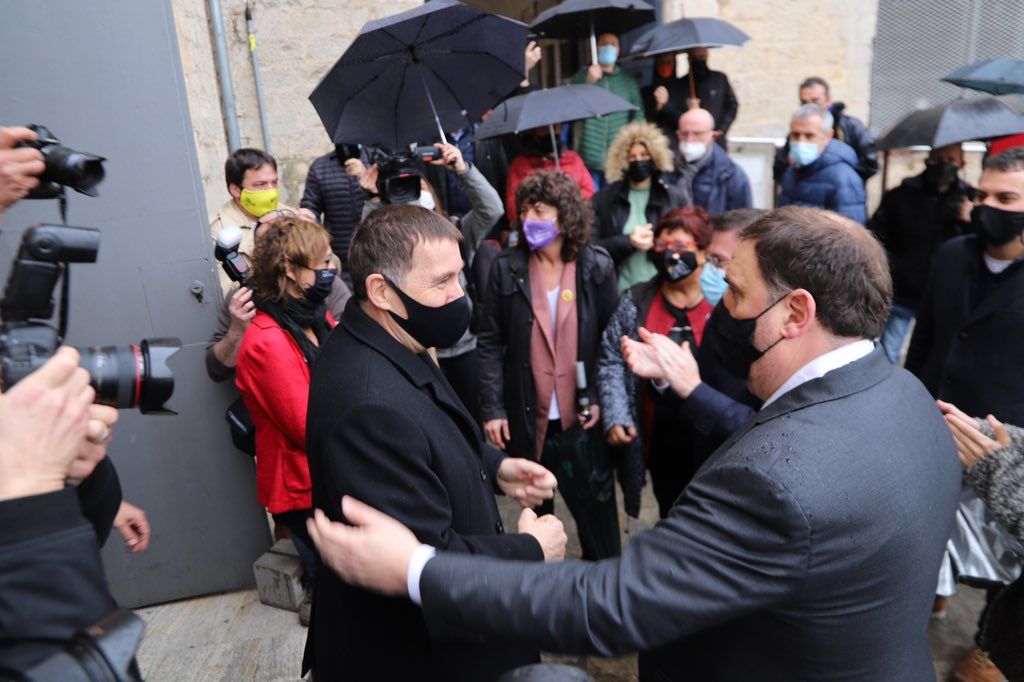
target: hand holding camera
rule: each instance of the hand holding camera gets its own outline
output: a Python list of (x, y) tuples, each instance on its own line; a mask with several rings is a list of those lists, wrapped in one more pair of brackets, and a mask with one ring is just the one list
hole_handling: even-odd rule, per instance
[(444, 166), (449, 167), (458, 174), (465, 173), (468, 168), (468, 164), (464, 160), (461, 150), (456, 146), (449, 143), (444, 144), (436, 142), (433, 146), (437, 152), (437, 158), (430, 161), (431, 165)]
[(44, 157), (38, 149), (18, 146), (23, 142), (36, 140), (38, 134), (26, 127), (0, 127), (0, 215), (7, 208), (26, 196), (39, 185), (38, 176), (45, 171)]
[(88, 373), (79, 367), (79, 353), (72, 348), (62, 347), (36, 371), (0, 396), (0, 500), (58, 491), (64, 486), (72, 469), (78, 478), (88, 474), (105, 453), (106, 445), (87, 442), (90, 426), (90, 409), (95, 395)]

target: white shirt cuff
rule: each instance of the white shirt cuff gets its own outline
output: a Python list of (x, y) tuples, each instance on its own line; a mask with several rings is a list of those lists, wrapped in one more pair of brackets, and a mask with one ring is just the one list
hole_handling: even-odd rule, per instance
[(407, 575), (407, 588), (409, 596), (412, 602), (419, 606), (422, 606), (422, 600), (420, 590), (420, 581), (421, 575), (428, 561), (434, 557), (437, 550), (433, 547), (422, 543), (414, 552), (410, 560)]

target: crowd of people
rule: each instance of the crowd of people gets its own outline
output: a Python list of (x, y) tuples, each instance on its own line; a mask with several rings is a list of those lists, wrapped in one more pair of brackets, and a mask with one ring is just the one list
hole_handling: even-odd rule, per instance
[[(299, 551), (307, 590), (298, 618), (310, 627), (303, 666), (319, 679), (489, 679), (539, 660), (539, 650), (616, 654), (639, 650), (642, 679), (933, 679), (924, 629), (930, 614), (942, 612), (937, 576), (965, 481), (1013, 536), (1024, 540), (1024, 501), (1016, 484), (1024, 477), (1024, 360), (1017, 346), (1024, 315), (1024, 149), (988, 156), (977, 188), (965, 183), (960, 145), (932, 149), (923, 172), (887, 193), (869, 221), (864, 183), (878, 170), (874, 140), (817, 76), (801, 82), (785, 145), (775, 157), (776, 209), (756, 210), (747, 173), (729, 155), (727, 134), (740, 106), (725, 74), (710, 69), (706, 47), (686, 53), (692, 78), (676, 76), (676, 54), (657, 57), (647, 89), (618, 67), (618, 36), (597, 37), (597, 61), (571, 78), (608, 89), (638, 109), (497, 139), (476, 140), (476, 125), (452, 132), (428, 162), (391, 150), (344, 144), (312, 162), (298, 208), (281, 203), (277, 161), (261, 149), (236, 149), (225, 162), (226, 203), (209, 221), (213, 241), (236, 228), (247, 276), (220, 272), (223, 302), (205, 357), (210, 379), (235, 383), (234, 442), (255, 460), (256, 497)], [(63, 485), (71, 483), (101, 545), (114, 525), (137, 551), (149, 541), (144, 513), (107, 492), (118, 480), (103, 452), (116, 416), (93, 406), (72, 353), (64, 349), (32, 378), (0, 396), (0, 426), (54, 392), (72, 427), (37, 469), (1, 478), (0, 517), (39, 513), (38, 495), (52, 509), (74, 508)], [(990, 584), (975, 649), (957, 671), (965, 681), (1021, 671), (1018, 586)], [(649, 475), (661, 523), (622, 547), (615, 488), (618, 480), (627, 516), (637, 517)], [(568, 538), (553, 510), (556, 489), (576, 522), (584, 562), (562, 562)], [(37, 159), (12, 148), (21, 131), (0, 138), (23, 163), (4, 206), (30, 189)], [(515, 532), (506, 532), (494, 499), (503, 493), (524, 507)], [(1, 581), (0, 620), (8, 633), (25, 615)], [(0, 542), (7, 563), (32, 550), (6, 523)], [(33, 641), (70, 637), (75, 628), (26, 625)], [(88, 618), (113, 605), (104, 587), (88, 610)], [(98, 489), (108, 508), (89, 514), (90, 492)], [(95, 580), (98, 567), (86, 552), (78, 569)], [(12, 454), (0, 450), (0, 471), (16, 471)], [(526, 53), (527, 78), (540, 53), (532, 43)], [(75, 541), (88, 544), (78, 512)], [(18, 654), (29, 663), (40, 655), (29, 646)]]

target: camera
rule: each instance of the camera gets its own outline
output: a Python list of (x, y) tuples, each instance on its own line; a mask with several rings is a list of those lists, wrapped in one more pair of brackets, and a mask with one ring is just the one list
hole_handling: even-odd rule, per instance
[(45, 171), (39, 176), (40, 184), (26, 196), (31, 199), (41, 199), (54, 198), (60, 195), (62, 186), (67, 186), (85, 195), (96, 196), (95, 187), (103, 180), (105, 173), (103, 166), (104, 157), (74, 150), (63, 145), (49, 129), (42, 125), (32, 124), (26, 126), (38, 134), (37, 140), (19, 142), (18, 147), (31, 147), (40, 151), (44, 157)]
[[(0, 376), (6, 389), (40, 367), (60, 346), (66, 331), (68, 308), (68, 268), (70, 263), (96, 262), (101, 235), (96, 229), (48, 225), (38, 225), (26, 229), (0, 304)], [(119, 408), (137, 408), (143, 413), (173, 413), (163, 405), (173, 393), (174, 379), (166, 361), (181, 347), (178, 339), (144, 339), (139, 344), (81, 348), (81, 366), (89, 372), (92, 386), (96, 392), (95, 402)], [(55, 309), (54, 289), (63, 275), (59, 330), (42, 321), (51, 318)]]
[(239, 283), (242, 287), (247, 286), (249, 270), (249, 265), (243, 256), (238, 251), (243, 235), (241, 228), (237, 226), (227, 226), (218, 232), (214, 254), (215, 258), (220, 261), (224, 270), (232, 281)]
[(420, 192), (421, 172), (414, 159), (407, 153), (401, 152), (384, 157), (378, 164), (377, 190), (384, 202), (388, 204), (397, 204), (413, 202), (419, 199)]
[(336, 143), (335, 146), (336, 154), (339, 162), (343, 165), (347, 161), (351, 159), (357, 159), (361, 158), (361, 148), (359, 144), (341, 143)]

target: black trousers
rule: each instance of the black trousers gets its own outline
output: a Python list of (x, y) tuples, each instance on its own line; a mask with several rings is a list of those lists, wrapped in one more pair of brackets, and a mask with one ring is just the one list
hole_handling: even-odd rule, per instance
[(288, 531), (303, 564), (307, 578), (311, 580), (315, 575), (316, 553), (315, 546), (308, 531), (306, 521), (313, 516), (312, 509), (290, 510), (290, 511), (272, 515), (275, 524), (285, 527)]
[(439, 367), (458, 397), (473, 418), (475, 422), (480, 423), (479, 407), (479, 388), (477, 351), (474, 349), (458, 356), (447, 358), (439, 358)]

